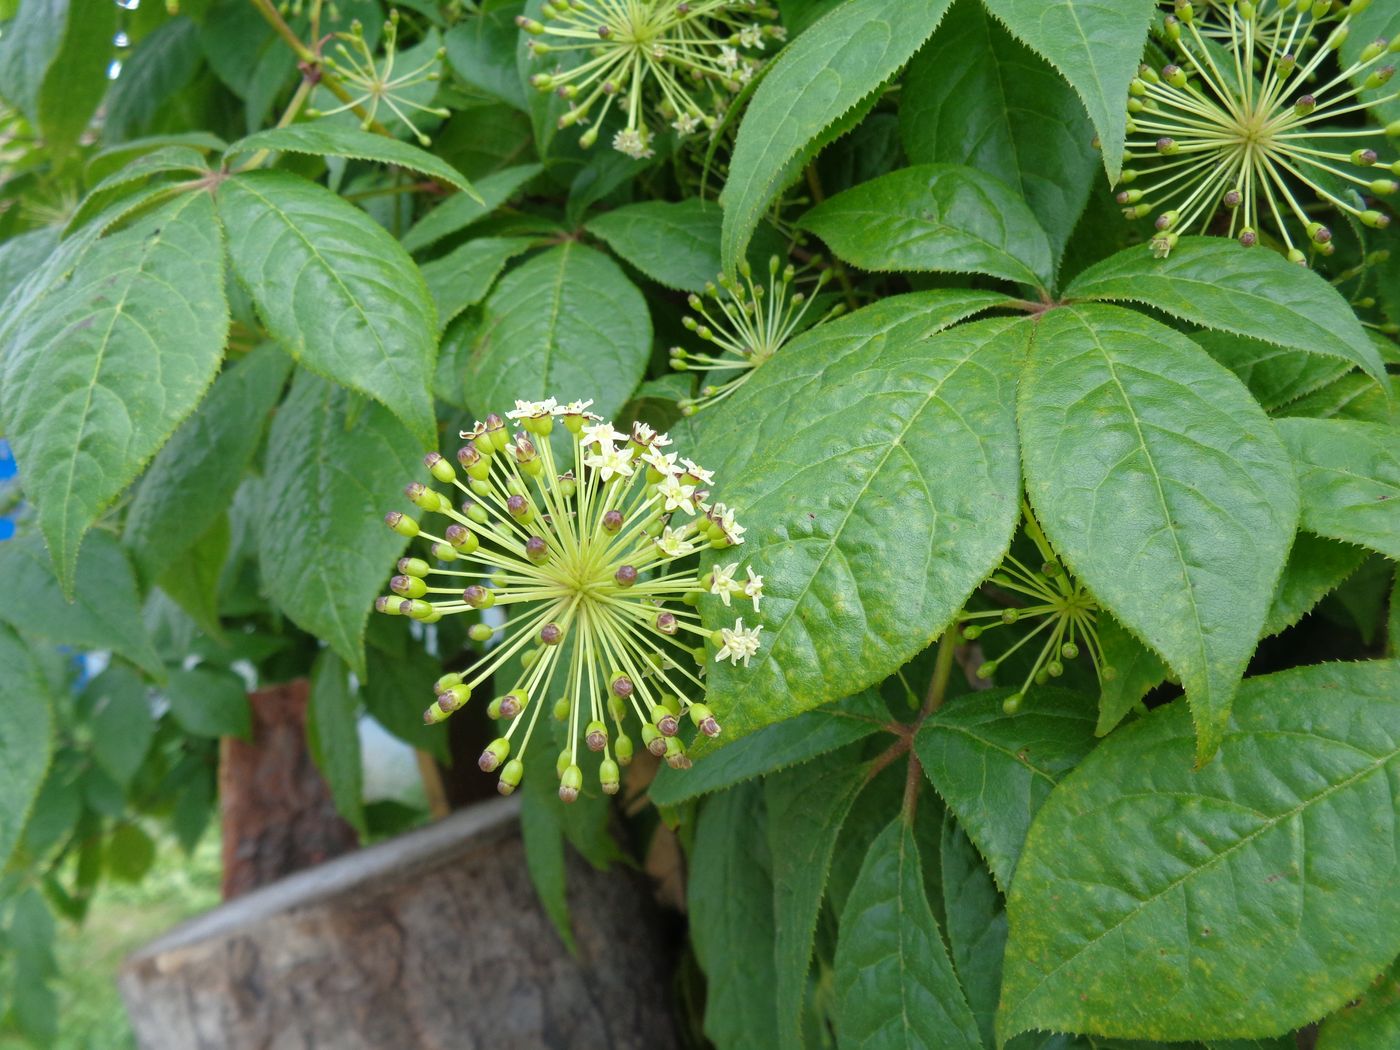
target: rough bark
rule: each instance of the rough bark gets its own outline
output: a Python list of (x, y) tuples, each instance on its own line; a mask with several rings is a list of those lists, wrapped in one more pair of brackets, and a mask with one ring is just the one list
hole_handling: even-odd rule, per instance
[(624, 868), (601, 874), (572, 856), (568, 886), (579, 956), (571, 956), (554, 931), (526, 874), (516, 799), (503, 799), (470, 808), (427, 828), (345, 857), (248, 894), (170, 932), (126, 960), (119, 981), (138, 1040), (143, 1050), (311, 1050), (474, 1050), (478, 1048), (573, 1050), (665, 1050), (678, 1046), (668, 1004), (669, 960), (646, 889)]
[(223, 896), (225, 901), (290, 874), (353, 850), (359, 845), (355, 830), (338, 816), (326, 782), (310, 758), (305, 735), (308, 683), (304, 679), (250, 693), (254, 737), (251, 742), (226, 737), (222, 744), (219, 780), (223, 851)]

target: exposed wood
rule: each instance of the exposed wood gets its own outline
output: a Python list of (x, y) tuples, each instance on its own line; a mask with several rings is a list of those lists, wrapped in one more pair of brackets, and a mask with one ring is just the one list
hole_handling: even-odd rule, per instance
[(441, 822), (254, 891), (172, 931), (127, 959), (119, 981), (140, 1045), (147, 1050), (310, 1050), (473, 1050), (479, 1048), (574, 1050), (667, 1050), (678, 1045), (669, 1012), (669, 957), (646, 889), (632, 872), (619, 868), (603, 874), (572, 857), (568, 884), (579, 957), (569, 955), (545, 914), (526, 873), (516, 799), (501, 799), (466, 809)]
[(351, 851), (359, 845), (356, 833), (337, 813), (327, 785), (310, 756), (305, 739), (308, 682), (302, 679), (250, 693), (253, 730), (252, 742), (225, 737), (221, 746), (219, 781), (223, 851), (223, 898), (230, 899), (290, 874)]

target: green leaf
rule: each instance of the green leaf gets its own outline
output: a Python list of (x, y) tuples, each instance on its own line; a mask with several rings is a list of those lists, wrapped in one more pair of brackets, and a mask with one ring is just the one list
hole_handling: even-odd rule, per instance
[(1023, 708), (1016, 715), (1005, 715), (1001, 703), (1011, 691), (999, 689), (968, 694), (955, 699), (924, 722), (915, 739), (915, 749), (927, 777), (984, 857), (1000, 887), (1009, 887), (1032, 818), (1055, 784), (1087, 755), (1094, 745), (1095, 712), (1088, 698), (1060, 689), (1035, 688), (1028, 694)]
[(178, 192), (164, 179), (155, 176), (181, 175), (187, 181), (192, 177), (206, 177), (210, 174), (208, 162), (200, 150), (182, 145), (169, 145), (141, 154), (127, 164), (99, 181), (84, 198), (64, 227), (65, 234), (70, 234), (96, 218), (108, 226), (114, 225), (121, 217), (146, 205), (157, 192), (171, 193)]
[(10, 972), (12, 987), (10, 1014), (20, 1031), (36, 1046), (53, 1046), (56, 1042), (58, 1017), (57, 998), (51, 983), (56, 971), (53, 948), (55, 930), (53, 919), (38, 889), (30, 887), (19, 894), (12, 908), (5, 941), (13, 960)]
[(1000, 993), (1003, 952), (1007, 936), (1007, 920), (1001, 894), (972, 842), (949, 814), (945, 812), (939, 853), (947, 938), (954, 967), (978, 1026), (986, 1050), (995, 1049), (994, 1020)]
[(326, 781), (338, 811), (343, 818), (364, 835), (365, 829), (362, 795), (362, 761), (358, 724), (358, 703), (350, 685), (348, 667), (333, 651), (323, 650), (317, 657), (311, 673), (311, 687), (307, 715), (307, 734), (310, 753)]
[(1048, 287), (1054, 266), (1048, 238), (1023, 199), (998, 179), (975, 169), (943, 164), (928, 164), (900, 169), (832, 197), (804, 215), (799, 225), (822, 238), (838, 257), (862, 269), (876, 271), (925, 271), (982, 273), (1037, 287)]
[(51, 0), (42, 0), (26, 7), (67, 8), (66, 16), (60, 11), (44, 16), (64, 21), (59, 46), (45, 72), (37, 94), (37, 122), (44, 135), (46, 145), (59, 154), (74, 147), (108, 88), (107, 71), (114, 52), (113, 41), (117, 24), (115, 5), (102, 0), (69, 0), (59, 5)]
[(1184, 704), (1169, 704), (1110, 737), (1052, 793), (1031, 828), (1008, 903), (1010, 926), (998, 1035), (1003, 1040), (1025, 1029), (1091, 1031), (1109, 1036), (1175, 1040), (1268, 1037), (1294, 1029), (1356, 997), (1400, 949), (1400, 898), (1392, 893), (1400, 868), (1394, 845), (1400, 826), (1394, 795), (1400, 759), (1400, 664), (1373, 662), (1314, 666), (1249, 680), (1241, 688), (1221, 745), (1221, 760), (1193, 771), (1194, 731)]
[(485, 8), (464, 18), (445, 34), (444, 42), (448, 64), (464, 82), (522, 111), (528, 111), (526, 91), (518, 72), (514, 55), (518, 32), (514, 19), (522, 12), (524, 4), (518, 0), (509, 0), (503, 3), (488, 4)]
[(417, 443), (383, 408), (360, 404), (345, 390), (300, 370), (270, 430), (259, 555), (265, 592), (301, 627), (323, 638), (360, 676), (364, 673), (363, 634), (372, 603), (404, 547), (404, 539), (384, 526), (383, 514), (402, 501), (401, 486), (421, 474)]
[(900, 132), (909, 161), (918, 164), (937, 162), (968, 165), (994, 175), (1020, 191), (1048, 237), (1053, 258), (1058, 259), (1087, 202), (1100, 158), (1092, 146), (1093, 129), (1077, 97), (1055, 70), (1013, 38), (977, 2), (956, 3), (929, 44), (914, 57), (904, 80), (899, 116)]
[(524, 164), (497, 171), (478, 180), (476, 187), (479, 199), (465, 194), (452, 195), (429, 212), (409, 229), (402, 239), (404, 250), (417, 252), (485, 217), (506, 202), (527, 183), (544, 170), (540, 164)]
[(140, 827), (133, 823), (125, 823), (117, 827), (105, 843), (105, 865), (108, 872), (115, 880), (131, 884), (139, 883), (151, 869), (156, 857), (156, 846), (154, 840)]
[(1144, 247), (1133, 247), (1098, 263), (1076, 277), (1066, 291), (1066, 298), (1140, 302), (1191, 323), (1262, 341), (1283, 348), (1340, 359), (1364, 369), (1382, 385), (1388, 385), (1382, 360), (1345, 299), (1322, 276), (1271, 251), (1257, 252), (1221, 237), (1183, 237), (1166, 260), (1158, 260)]
[(889, 712), (875, 690), (866, 690), (856, 695), (766, 727), (703, 757), (689, 770), (677, 772), (663, 766), (647, 791), (657, 806), (672, 806), (762, 775), (770, 774), (807, 761), (873, 734), (889, 721)]
[(703, 1032), (721, 1050), (771, 1050), (779, 1044), (774, 1004), (776, 984), (773, 949), (775, 933), (773, 883), (765, 834), (766, 819), (763, 786), (748, 782), (708, 799), (701, 809), (696, 828), (688, 888), (688, 907), (694, 951), (708, 979)]
[(223, 631), (219, 616), (220, 585), (231, 544), (231, 529), (227, 514), (221, 514), (209, 528), (165, 566), (155, 578), (156, 585), (184, 611), (205, 634), (216, 640), (223, 639)]
[[(367, 674), (361, 688), (363, 700), (368, 711), (385, 729), (414, 748), (428, 753), (445, 765), (451, 764), (447, 736), (442, 727), (425, 725), (421, 713), (433, 697), (433, 685), (442, 672), (441, 662), (425, 652), (419, 642), (409, 642), (404, 652), (394, 655), (373, 646), (368, 651)], [(401, 620), (387, 622), (388, 628), (408, 633)]]
[(1191, 338), (1241, 379), (1266, 411), (1273, 412), (1331, 383), (1351, 371), (1351, 365), (1345, 361), (1284, 348), (1255, 339), (1249, 339), (1225, 332), (1203, 330), (1191, 333)]
[(99, 766), (124, 788), (128, 787), (145, 758), (155, 734), (155, 722), (145, 682), (128, 668), (120, 664), (110, 666), (87, 684), (83, 694), (91, 709), (92, 753)]
[(714, 281), (722, 266), (719, 250), (723, 213), (716, 204), (697, 198), (687, 198), (679, 202), (650, 200), (623, 206), (595, 217), (586, 224), (586, 230), (604, 241), (620, 256), (647, 276), (667, 287), (697, 293), (704, 291), (706, 284)]
[(1116, 0), (1112, 4), (1091, 0), (984, 0), (989, 11), (1018, 38), (1056, 68), (1082, 99), (1100, 139), (1104, 165), (1111, 182), (1116, 182), (1121, 166), (1125, 137), (1126, 115), (1125, 101), (1131, 80), (1136, 74), (1155, 7), (1153, 0)]
[(1302, 500), (1302, 526), (1311, 532), (1371, 548), (1393, 559), (1400, 559), (1400, 436), (1395, 429), (1378, 424), (1338, 420), (1287, 419), (1278, 421), (1277, 429), (1295, 463)]
[(178, 723), (190, 734), (216, 739), (226, 735), (251, 740), (251, 717), (248, 699), (242, 678), (232, 672), (205, 668), (190, 670), (172, 670), (163, 692)]
[(39, 666), (23, 640), (10, 627), (0, 625), (0, 710), (5, 711), (0, 723), (0, 796), (4, 801), (0, 808), (0, 871), (6, 867), (46, 776), (54, 740), (54, 729), (49, 686)]
[(21, 282), (43, 264), (57, 246), (59, 238), (59, 228), (54, 225), (34, 229), (7, 238), (0, 246), (0, 302), (4, 301)]
[(123, 541), (140, 571), (148, 580), (173, 561), (214, 524), (226, 507), (262, 438), (271, 411), (277, 402), (291, 368), (291, 360), (274, 344), (266, 344), (224, 370), (197, 411), (179, 428), (148, 468), (127, 511)]
[(1291, 417), (1330, 419), (1349, 419), (1395, 426), (1400, 425), (1400, 411), (1386, 388), (1382, 388), (1368, 376), (1354, 372), (1345, 375), (1331, 383), (1286, 405), (1278, 414)]
[(37, 535), (23, 536), (0, 544), (0, 580), (4, 580), (6, 594), (23, 596), (21, 601), (0, 601), (0, 619), (26, 634), (78, 649), (109, 649), (129, 659), (155, 677), (163, 677), (162, 663), (145, 631), (141, 617), (141, 604), (132, 570), (120, 546), (108, 533), (98, 530), (85, 545), (77, 565), (74, 603), (64, 600), (49, 557)]
[(0, 47), (0, 97), (26, 115), (32, 124), (39, 124), (38, 102), (45, 75), (57, 55), (68, 19), (68, 0), (29, 0), (8, 23)]
[(466, 309), (484, 299), (508, 262), (537, 244), (535, 239), (526, 237), (482, 237), (468, 241), (446, 255), (423, 265), (420, 270), (437, 306), (439, 325), (444, 328)]
[[(1342, 69), (1350, 69), (1358, 59), (1362, 49), (1378, 38), (1393, 40), (1400, 36), (1400, 11), (1388, 3), (1377, 3), (1350, 17), (1351, 32), (1341, 48)], [(1360, 98), (1373, 107), (1373, 111), (1382, 123), (1400, 118), (1400, 102), (1395, 97), (1394, 83), (1379, 88), (1362, 90)], [(1383, 61), (1380, 66), (1370, 66), (1366, 74), (1389, 63)], [(1359, 73), (1353, 78), (1359, 82), (1365, 79), (1365, 73)]]
[(220, 230), (209, 195), (191, 192), (91, 246), (68, 278), (50, 287), (9, 327), (0, 374), (0, 425), (10, 440), (65, 591), (71, 593), (81, 538), (198, 403), (217, 372), (228, 324)]
[(457, 188), (480, 205), (485, 206), (485, 202), (467, 179), (456, 168), (422, 148), (384, 135), (368, 132), (356, 127), (320, 121), (265, 130), (248, 136), (231, 145), (224, 153), (226, 162), (237, 156), (263, 150), (343, 157), (395, 166), (420, 173)]
[(960, 988), (926, 895), (912, 824), (901, 814), (888, 825), (871, 847), (840, 917), (840, 934), (835, 955), (836, 1026), (839, 1045), (882, 1050), (897, 1048), (938, 1048), (942, 1050), (981, 1050), (976, 1021)]
[(1113, 675), (1101, 681), (1097, 724), (1095, 730), (1097, 736), (1107, 735), (1141, 702), (1148, 692), (1170, 676), (1170, 671), (1157, 655), (1141, 643), (1105, 611), (1097, 615), (1098, 636), (1105, 666), (1113, 669)]
[(552, 396), (564, 401), (593, 398), (594, 411), (609, 419), (622, 408), (641, 379), (651, 353), (652, 333), (650, 315), (642, 295), (609, 257), (572, 241), (541, 253), (504, 275), (484, 303), (484, 316), (474, 338), (466, 378), (471, 407), (482, 415), (512, 404), (515, 399), (537, 400)]
[(1335, 589), (1358, 569), (1366, 557), (1365, 549), (1300, 531), (1296, 537), (1267, 615), (1262, 635), (1267, 637), (1279, 633), (1295, 624), (1325, 596)]
[(904, 0), (850, 0), (833, 9), (782, 51), (752, 96), (739, 128), (726, 184), (719, 200), (725, 210), (722, 254), (725, 272), (733, 272), (766, 209), (797, 173), (813, 142), (890, 80), (933, 33), (951, 0), (931, 0), (912, 4)]
[(1180, 677), (1200, 732), (1199, 761), (1203, 763), (1217, 750), (1234, 691), (1254, 648), (1296, 528), (1298, 494), (1284, 448), (1244, 384), (1185, 337), (1146, 317), (1115, 307), (1091, 304), (1051, 310), (1041, 318), (1019, 389), (1019, 418), (1028, 495), (1053, 546), (1071, 569), (1126, 628), (1152, 647)]
[(119, 143), (145, 131), (165, 103), (188, 87), (203, 59), (198, 26), (191, 18), (181, 16), (166, 21), (150, 32), (122, 62), (121, 74), (111, 85), (106, 98), (102, 130), (104, 141)]
[(981, 294), (949, 291), (890, 299), (800, 336), (760, 369), (707, 419), (701, 458), (718, 472), (716, 497), (739, 509), (748, 526), (747, 565), (765, 577), (762, 648), (751, 666), (710, 668), (710, 703), (721, 712), (728, 740), (881, 681), (930, 644), (1008, 549), (1018, 512), (1019, 465), (1013, 408), (1015, 378), (1032, 323), (995, 318), (924, 336), (990, 304)]
[(424, 446), (434, 445), (436, 433), (430, 387), (436, 347), (436, 313), (422, 276), (400, 245), (366, 214), (325, 188), (284, 172), (265, 171), (232, 176), (219, 187), (218, 206), (227, 229), (230, 257), (269, 331), (295, 359), (315, 372), (376, 399), (397, 415)]
[(1373, 982), (1363, 995), (1323, 1021), (1319, 1029), (1316, 1050), (1389, 1050), (1400, 1045), (1400, 959)]
[(775, 1000), (778, 1018), (778, 1048), (802, 1049), (800, 1022), (807, 989), (816, 925), (839, 832), (852, 805), (872, 772), (861, 745), (854, 745), (766, 779), (764, 785), (768, 825), (768, 843), (773, 865), (775, 933), (774, 951), (777, 979)]

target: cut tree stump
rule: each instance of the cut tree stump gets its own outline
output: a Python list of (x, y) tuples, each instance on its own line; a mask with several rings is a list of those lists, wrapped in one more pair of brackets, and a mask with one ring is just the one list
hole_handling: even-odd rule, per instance
[(517, 799), (500, 799), (469, 808), (431, 826), (351, 854), (246, 894), (176, 928), (132, 955), (124, 963), (118, 982), (142, 1050), (474, 1050), (480, 1048), (515, 1050), (670, 1050), (678, 1045), (669, 1006), (670, 955), (646, 886), (624, 867), (602, 874), (570, 853), (568, 877), (577, 958), (563, 945), (541, 905), (526, 870)]

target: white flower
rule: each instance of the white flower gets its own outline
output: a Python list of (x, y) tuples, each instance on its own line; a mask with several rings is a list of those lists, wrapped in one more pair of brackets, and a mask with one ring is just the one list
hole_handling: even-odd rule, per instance
[(735, 71), (739, 67), (740, 57), (739, 52), (733, 47), (725, 46), (720, 48), (720, 64), (727, 70), (731, 72)]
[(736, 666), (742, 658), (745, 667), (749, 665), (750, 658), (758, 652), (760, 645), (759, 636), (764, 626), (760, 625), (750, 630), (744, 628), (742, 618), (738, 618), (733, 629), (725, 628), (720, 629), (723, 645), (716, 655), (717, 660), (729, 659)]
[(631, 438), (635, 443), (652, 448), (661, 448), (669, 445), (673, 442), (667, 434), (656, 432), (652, 427), (642, 422), (638, 421), (633, 423)]
[(661, 536), (655, 542), (658, 548), (669, 557), (674, 558), (682, 557), (691, 553), (696, 549), (694, 545), (684, 538), (680, 530), (665, 527)]
[(556, 399), (550, 398), (543, 401), (535, 402), (515, 400), (516, 409), (506, 413), (507, 418), (516, 420), (527, 418), (542, 418), (559, 414), (559, 407)]
[(597, 420), (601, 418), (587, 411), (590, 406), (594, 403), (592, 398), (587, 400), (576, 400), (561, 409), (558, 414), (570, 416), (585, 416)]
[(617, 132), (613, 139), (613, 148), (634, 159), (648, 159), (655, 155), (649, 144), (649, 135), (642, 129), (624, 129)]
[(695, 486), (682, 484), (679, 478), (672, 474), (668, 474), (657, 486), (657, 492), (663, 498), (665, 511), (669, 513), (678, 510), (683, 510), (690, 515), (695, 515), (695, 509), (692, 498)]
[(686, 113), (676, 118), (671, 125), (679, 134), (683, 136), (695, 133), (699, 128), (701, 121), (698, 116), (690, 113)]
[(763, 577), (755, 574), (751, 566), (746, 567), (748, 579), (743, 586), (744, 595), (752, 600), (755, 611), (758, 611), (760, 602), (762, 597)]
[(677, 455), (673, 453), (662, 453), (653, 448), (641, 456), (642, 460), (650, 467), (662, 475), (668, 475), (677, 473), (676, 467)]
[(714, 476), (714, 472), (701, 467), (693, 461), (687, 458), (680, 460), (683, 466), (686, 474), (696, 479), (699, 484), (706, 485), (710, 484), (713, 480)]
[(730, 543), (737, 545), (744, 543), (742, 537), (746, 529), (737, 523), (734, 512), (723, 503), (715, 503), (709, 513), (710, 519), (720, 525)]
[(739, 567), (737, 562), (726, 566), (715, 565), (711, 574), (712, 578), (710, 593), (721, 597), (723, 603), (727, 608), (730, 604), (733, 587), (733, 576)]
[(745, 47), (762, 49), (764, 44), (761, 26), (752, 24), (740, 29), (739, 36), (740, 44)]
[(600, 472), (600, 476), (604, 482), (610, 481), (614, 475), (621, 477), (629, 477), (635, 472), (632, 464), (633, 450), (627, 447), (615, 449), (609, 441), (601, 446), (599, 452), (586, 457), (584, 461), (585, 465)]
[(598, 424), (586, 425), (582, 428), (582, 443), (585, 447), (592, 445), (610, 448), (614, 442), (627, 440), (628, 435), (615, 430), (610, 423), (604, 422)]

